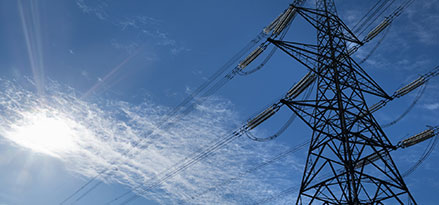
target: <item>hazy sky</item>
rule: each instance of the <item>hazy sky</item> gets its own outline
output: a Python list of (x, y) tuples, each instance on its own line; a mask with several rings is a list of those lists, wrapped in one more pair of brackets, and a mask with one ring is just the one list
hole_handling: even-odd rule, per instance
[[(298, 118), (283, 135), (269, 142), (254, 142), (244, 135), (226, 144), (207, 157), (157, 184), (178, 163), (205, 149), (208, 145), (223, 139), (247, 120), (283, 96), (285, 92), (307, 72), (306, 68), (280, 51), (276, 52), (264, 68), (250, 75), (237, 75), (209, 98), (197, 99), (189, 114), (182, 115), (165, 126), (160, 122), (169, 121), (171, 110), (192, 93), (223, 65), (250, 42), (292, 2), (288, 0), (194, 1), (86, 0), (66, 1), (48, 0), (34, 1), (26, 0), (14, 1), (0, 1), (0, 180), (0, 204), (58, 204), (99, 173), (105, 172), (79, 193), (68, 200), (66, 204), (103, 204), (124, 193), (129, 193), (113, 204), (119, 204), (133, 196), (140, 195), (130, 204), (257, 204), (267, 199), (267, 204), (290, 204), (295, 200), (307, 153), (306, 147), (289, 153), (272, 162), (270, 160), (310, 139), (311, 130)], [(392, 25), (380, 46), (362, 66), (389, 95), (439, 64), (439, 0), (417, 0)], [(439, 125), (439, 79), (435, 78), (428, 83), (425, 92), (410, 113), (396, 124), (384, 130), (393, 143), (420, 132), (430, 126)], [(439, 153), (435, 149), (422, 166), (404, 179), (419, 204), (436, 204), (439, 176)], [(376, 1), (337, 0), (338, 13), (348, 26), (354, 26)], [(399, 117), (416, 98), (418, 90), (392, 102), (374, 115), (379, 123), (386, 124)], [(413, 166), (427, 147), (428, 141), (415, 146), (391, 153), (401, 173)], [(302, 19), (297, 17), (284, 38), (289, 41), (315, 41), (315, 31)], [(275, 117), (252, 132), (255, 136), (264, 137), (276, 132), (292, 113), (284, 107)], [(382, 34), (354, 54), (354, 59), (360, 61), (367, 56), (381, 38)], [(397, 0), (370, 28), (376, 25), (403, 1)], [(294, 191), (284, 195), (278, 194), (289, 188)], [(368, 104), (374, 104), (377, 99), (368, 97)], [(310, 0), (304, 6), (313, 6), (315, 2)], [(229, 67), (220, 79), (234, 67)], [(270, 162), (256, 169), (260, 164)]]

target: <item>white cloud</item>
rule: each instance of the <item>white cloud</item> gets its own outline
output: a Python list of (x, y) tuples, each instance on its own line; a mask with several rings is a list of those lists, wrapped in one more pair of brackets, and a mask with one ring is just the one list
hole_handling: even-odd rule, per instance
[(425, 108), (429, 110), (435, 110), (439, 109), (439, 103), (434, 103), (430, 104), (425, 104), (424, 107)]
[(85, 70), (83, 70), (80, 72), (81, 76), (82, 76), (88, 79), (89, 75), (89, 73)]
[(190, 49), (183, 47), (176, 47), (171, 49), (171, 54), (176, 55), (177, 55), (182, 52), (186, 52), (190, 51)]
[(160, 122), (166, 121), (170, 108), (157, 105), (152, 102), (146, 102), (138, 106), (119, 101), (103, 101), (99, 104), (85, 102), (76, 97), (74, 91), (53, 83), (47, 90), (47, 96), (42, 98), (10, 81), (0, 80), (0, 87), (4, 90), (0, 95), (0, 110), (5, 119), (0, 122), (0, 135), (9, 140), (17, 146), (22, 146), (21, 142), (15, 140), (11, 130), (18, 122), (30, 113), (46, 112), (49, 117), (66, 119), (67, 125), (72, 125), (75, 148), (69, 151), (51, 150), (54, 156), (58, 156), (72, 172), (92, 178), (101, 170), (109, 169), (108, 173), (99, 178), (106, 183), (118, 183), (123, 184), (145, 197), (163, 204), (189, 203), (202, 204), (234, 204), (251, 203), (264, 198), (294, 184), (292, 177), (302, 175), (297, 166), (302, 166), (290, 157), (280, 163), (276, 163), (256, 172), (252, 172), (217, 191), (212, 191), (195, 199), (190, 198), (193, 193), (203, 191), (224, 180), (231, 178), (268, 159), (288, 148), (274, 142), (266, 143), (258, 143), (239, 138), (219, 149), (214, 154), (182, 171), (157, 186), (147, 188), (164, 175), (169, 168), (197, 151), (218, 140), (238, 125), (238, 117), (230, 102), (220, 99), (212, 99), (196, 107), (190, 115), (180, 116), (180, 120), (166, 126), (160, 126)]
[(145, 27), (154, 27), (158, 26), (163, 22), (159, 20), (148, 16), (135, 16), (130, 18), (125, 18), (124, 20), (120, 20), (118, 24), (122, 27), (122, 30), (125, 30), (130, 28), (135, 29), (137, 29)]
[(439, 37), (438, 39), (439, 28), (436, 26), (439, 22), (439, 16), (436, 11), (439, 7), (439, 1), (435, 0), (431, 0), (427, 1), (422, 1), (413, 3), (407, 10), (406, 12), (409, 19), (405, 24), (404, 28), (408, 28), (409, 31), (414, 34), (414, 35), (418, 41), (426, 45), (430, 46), (439, 44)]
[[(109, 16), (107, 12), (106, 11), (106, 7), (108, 7), (108, 4), (104, 1), (100, 0), (96, 1), (91, 1), (93, 2), (87, 1), (87, 4), (85, 0), (76, 0), (76, 3), (79, 8), (85, 13), (94, 15), (100, 19), (103, 20), (107, 19)], [(93, 5), (90, 5), (90, 3), (93, 3)]]
[(134, 54), (139, 48), (140, 47), (139, 44), (131, 41), (129, 42), (120, 42), (115, 39), (112, 39), (111, 41), (111, 45), (115, 48), (125, 50), (126, 52), (130, 54)]
[[(116, 18), (111, 15), (107, 10), (111, 5), (104, 0), (95, 1), (83, 0), (76, 0), (77, 6), (85, 13), (94, 15), (100, 19), (108, 22), (118, 27), (123, 31), (129, 32), (133, 32), (137, 33), (136, 38), (140, 35), (151, 39), (155, 46), (167, 47), (172, 55), (176, 55), (181, 53), (190, 51), (191, 50), (179, 44), (176, 40), (171, 37), (169, 33), (163, 30), (162, 26), (163, 22), (160, 20), (152, 17), (140, 15), (134, 16), (127, 16), (120, 18)], [(133, 44), (136, 48), (140, 44), (144, 43), (143, 40), (137, 42), (121, 43), (119, 42), (123, 40), (120, 40), (116, 43), (114, 38), (111, 42), (111, 45), (118, 49), (123, 48), (128, 52), (132, 52)]]

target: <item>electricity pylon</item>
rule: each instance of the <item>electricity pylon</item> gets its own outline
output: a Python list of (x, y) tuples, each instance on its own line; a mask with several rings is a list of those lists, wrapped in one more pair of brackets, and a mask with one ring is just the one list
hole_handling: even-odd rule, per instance
[(275, 45), (305, 66), (315, 74), (317, 85), (316, 98), (312, 100), (286, 100), (282, 101), (306, 123), (313, 131), (305, 168), (297, 201), (298, 204), (317, 202), (327, 204), (363, 204), (404, 203), (416, 204), (389, 153), (396, 148), (390, 141), (374, 118), (365, 101), (365, 93), (387, 99), (391, 98), (350, 56), (348, 44), (361, 44), (361, 42), (337, 16), (334, 0), (317, 0), (316, 9), (295, 7), (296, 11), (317, 30), (317, 45), (283, 41), (269, 40)]

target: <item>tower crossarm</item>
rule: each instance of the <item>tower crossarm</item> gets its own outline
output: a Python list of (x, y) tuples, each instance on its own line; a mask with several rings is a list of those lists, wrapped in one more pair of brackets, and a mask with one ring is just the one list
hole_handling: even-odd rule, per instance
[(363, 43), (364, 42), (360, 41), (344, 22), (336, 15), (331, 13), (326, 13), (318, 9), (299, 7), (296, 6), (298, 14), (304, 18), (307, 22), (311, 24), (314, 28), (319, 29), (321, 28), (320, 22), (317, 20), (322, 17), (337, 23), (338, 24), (339, 24), (344, 34), (340, 36), (340, 39), (357, 44), (362, 45)]
[[(323, 69), (331, 67), (336, 65), (351, 69), (349, 72), (354, 72), (358, 76), (356, 79), (352, 78), (347, 79), (339, 82), (340, 85), (350, 87), (348, 86), (352, 86), (352, 81), (356, 81), (362, 85), (361, 87), (357, 87), (357, 89), (370, 94), (389, 99), (390, 98), (380, 86), (357, 64), (346, 53), (346, 48), (339, 48), (338, 52), (340, 53), (334, 59), (330, 56), (326, 56), (315, 51), (314, 45), (296, 43), (294, 42), (280, 41), (271, 39), (267, 39), (272, 43), (293, 58), (303, 65), (316, 75), (327, 80), (331, 80), (329, 76), (323, 74), (317, 69)], [(320, 68), (316, 65), (323, 60), (329, 62), (323, 65), (322, 64)], [(302, 44), (302, 47), (297, 46)]]
[[(416, 80), (394, 92), (392, 96), (383, 99), (369, 107), (369, 112), (373, 113), (387, 105), (387, 103), (397, 98), (404, 96), (427, 82), (433, 77), (439, 75), (439, 65), (431, 71), (421, 76)], [(316, 45), (291, 42), (288, 42), (291, 50), (290, 55), (304, 65), (309, 69), (314, 69), (317, 62), (315, 56), (318, 55)], [(391, 24), (395, 18), (399, 16), (403, 8), (407, 7), (406, 2), (404, 7), (400, 7), (369, 32), (365, 39), (363, 39), (361, 43), (356, 44), (348, 49), (347, 55), (353, 55), (361, 46), (370, 41)], [(302, 79), (292, 86), (283, 99), (286, 101), (295, 99), (314, 82), (317, 76), (315, 72), (309, 71)], [(269, 107), (254, 118), (251, 119), (247, 122), (246, 129), (249, 130), (253, 129), (272, 116), (277, 112), (282, 104), (279, 102)], [(298, 8), (302, 10), (315, 13), (315, 10), (300, 7), (305, 1), (296, 0), (293, 4), (268, 26), (266, 27), (264, 31), (272, 31), (274, 28), (280, 21), (281, 16), (286, 16), (298, 11), (290, 8)], [(256, 58), (264, 48), (258, 48), (239, 64), (243, 67), (243, 68)], [(278, 44), (287, 47), (284, 42), (268, 38), (269, 42)], [(368, 112), (364, 112), (359, 114), (358, 118), (362, 118)], [(340, 55), (337, 59), (342, 59)], [(339, 17), (331, 17), (335, 19)], [(285, 49), (280, 48), (285, 51)]]
[[(416, 203), (408, 190), (389, 153), (394, 147), (373, 116), (368, 110), (364, 94), (367, 93), (387, 99), (392, 99), (383, 90), (350, 56), (347, 43), (361, 43), (344, 24), (338, 18), (333, 0), (316, 0), (316, 10), (298, 9), (298, 13), (314, 26), (317, 31), (317, 49), (311, 51), (298, 46), (298, 44), (284, 41), (270, 41), (290, 56), (306, 66), (316, 77), (317, 86), (315, 99), (311, 101), (283, 100), (285, 104), (303, 120), (313, 131), (306, 164), (297, 203), (311, 203), (315, 201), (326, 204), (375, 204), (385, 201), (402, 203), (402, 195), (407, 196), (410, 202)], [(309, 64), (305, 61), (300, 59), (298, 54), (313, 60), (316, 64)], [(320, 179), (325, 173), (331, 174)], [(343, 170), (339, 174), (337, 170)], [(359, 114), (364, 116), (358, 118)], [(361, 165), (360, 169), (356, 168)]]
[[(390, 99), (383, 99), (369, 107), (368, 112), (373, 113), (379, 110), (387, 105), (387, 103), (396, 99), (404, 96), (418, 88), (423, 85), (424, 85), (430, 80), (434, 77), (438, 76), (439, 74), (439, 66), (435, 66), (431, 71), (422, 75), (408, 84), (402, 87), (393, 93)], [(358, 117), (358, 118), (362, 118), (366, 113), (361, 113)]]

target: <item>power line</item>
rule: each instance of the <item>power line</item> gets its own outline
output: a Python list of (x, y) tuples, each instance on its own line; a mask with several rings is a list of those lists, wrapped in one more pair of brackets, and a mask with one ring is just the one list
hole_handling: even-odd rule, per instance
[[(408, 169), (401, 176), (406, 177), (413, 173), (413, 171), (417, 169), (425, 160), (429, 156), (436, 146), (437, 145), (438, 137), (437, 138), (439, 126), (435, 126), (437, 127), (432, 127), (422, 132), (407, 139), (406, 140), (407, 140), (412, 139), (419, 140), (419, 135), (425, 138), (433, 138), (430, 142), (418, 161), (412, 166)], [(259, 204), (264, 204), (269, 202), (286, 196), (293, 193), (297, 192), (300, 188), (297, 186), (291, 186), (272, 196), (270, 196), (255, 203), (253, 204), (261, 205)], [(424, 140), (420, 140), (420, 141), (417, 141), (412, 144), (409, 145), (412, 146), (419, 143), (423, 141)], [(405, 147), (399, 146), (394, 150), (401, 148), (407, 148)], [(400, 144), (405, 141), (404, 139), (397, 144)], [(377, 160), (377, 158), (370, 158), (373, 160)], [(342, 169), (336, 171), (342, 172)], [(359, 168), (361, 167), (356, 167)], [(323, 178), (325, 177), (320, 177)]]
[(350, 56), (346, 42), (361, 44), (359, 40), (337, 16), (334, 0), (317, 0), (315, 9), (300, 9), (299, 14), (317, 30), (317, 45), (302, 46), (303, 44), (294, 42), (273, 40), (271, 41), (292, 58), (317, 75), (316, 99), (304, 101), (287, 100), (281, 101), (298, 115), (313, 132), (301, 185), (296, 203), (352, 204), (393, 202), (394, 203), (401, 202), (401, 197), (406, 196), (410, 202), (416, 203), (390, 155), (389, 151), (395, 148), (375, 120), (371, 112), (369, 112), (365, 98), (365, 93), (388, 100), (392, 99)]
[[(278, 160), (287, 156), (289, 156), (287, 154), (295, 152), (299, 150), (298, 147), (300, 147), (300, 149), (304, 147), (304, 145), (309, 144), (309, 141), (306, 142), (302, 144), (301, 144), (297, 147), (292, 148), (278, 155), (272, 159), (268, 160), (268, 161), (249, 169), (246, 171), (242, 173), (237, 176), (218, 184), (215, 186), (211, 187), (200, 193), (194, 196), (190, 197), (191, 199), (196, 198), (201, 196), (209, 192), (217, 190), (220, 187), (222, 187), (245, 176), (245, 175), (260, 169)], [(381, 103), (380, 102), (371, 107), (374, 107), (376, 107), (373, 109), (371, 108), (370, 111), (372, 113), (377, 111), (384, 107), (386, 104), (382, 106), (374, 106), (376, 105), (380, 105)], [(421, 76), (430, 76), (429, 80), (433, 75), (431, 74), (436, 72), (437, 68), (436, 68), (431, 71)], [(425, 87), (423, 87), (423, 89), (419, 92), (421, 93), (425, 92), (424, 91)], [(408, 85), (412, 84), (417, 81), (416, 80), (412, 82), (408, 84)], [(425, 81), (423, 85), (425, 86), (428, 81)], [(392, 98), (393, 101), (396, 98)], [(410, 92), (413, 91), (412, 89)], [(308, 98), (307, 96), (305, 99)], [(308, 96), (308, 94), (305, 95)], [(309, 89), (310, 90), (313, 88)], [(399, 92), (394, 92), (397, 93)]]
[[(218, 83), (209, 89), (203, 96), (207, 96), (211, 94), (209, 93), (213, 93), (218, 89), (220, 89), (217, 87), (222, 87), (222, 85), (224, 85), (226, 80), (223, 79), (223, 80)], [(88, 183), (87, 182), (84, 186), (75, 192), (74, 193), (73, 195), (77, 194), (77, 193), (83, 189), (83, 187), (87, 186), (90, 184)], [(226, 77), (230, 79), (233, 78), (234, 75), (236, 73), (232, 72), (231, 74), (233, 74), (233, 76), (231, 75), (226, 75)], [(192, 95), (188, 98), (191, 98), (188, 102), (192, 101), (194, 99), (195, 95)], [(184, 113), (191, 112), (187, 110), (190, 110), (192, 106), (189, 106)], [(94, 180), (102, 174), (99, 174), (99, 175), (91, 179)], [(199, 93), (197, 89), (194, 93), (196, 93), (197, 96), (201, 91)], [(201, 88), (201, 90), (204, 90), (207, 86), (204, 87), (205, 88)], [(66, 200), (70, 199), (72, 197), (68, 197)], [(184, 102), (183, 100), (183, 104), (188, 104)], [(212, 82), (208, 81), (209, 82), (208, 85)], [(204, 84), (201, 86), (199, 87), (203, 87)], [(221, 75), (221, 73), (217, 75)], [(218, 77), (214, 77), (215, 79)], [(178, 108), (181, 104), (178, 106), (177, 106)], [(216, 74), (217, 73), (213, 74), (216, 75)], [(182, 169), (187, 169), (185, 168), (184, 168)], [(159, 127), (161, 127), (160, 125)], [(213, 83), (213, 80), (212, 81)]]
[(423, 95), (424, 94), (427, 87), (427, 83), (424, 83), (421, 89), (418, 93), (413, 101), (407, 109), (399, 116), (394, 120), (390, 122), (383, 125), (381, 126), (384, 128), (390, 127), (391, 126), (395, 124), (404, 118), (414, 107)]
[(215, 185), (208, 188), (203, 191), (196, 194), (190, 197), (193, 200), (206, 194), (210, 192), (215, 191), (219, 188), (223, 187), (240, 179), (250, 173), (254, 172), (263, 168), (281, 159), (286, 157), (290, 154), (294, 153), (305, 148), (308, 144), (309, 146), (309, 140), (296, 145), (296, 146), (289, 149), (264, 162), (260, 164), (250, 168), (241, 173), (236, 176), (223, 181)]
[[(137, 196), (133, 196), (133, 197), (122, 203), (127, 203), (139, 197)], [(161, 179), (163, 180), (158, 182), (159, 184), (163, 182), (163, 181), (167, 179), (168, 178), (163, 179)], [(184, 167), (180, 167), (184, 170), (186, 169), (186, 165), (182, 166)], [(175, 174), (171, 172), (170, 175), (171, 177)], [(122, 194), (125, 195), (126, 195), (126, 193)], [(187, 165), (190, 166), (190, 164)], [(120, 199), (120, 197), (117, 198)], [(178, 170), (177, 172), (179, 172)]]
[[(241, 50), (236, 54), (212, 75), (209, 78), (209, 79), (200, 86), (190, 95), (173, 109), (170, 113), (167, 118), (158, 123), (158, 129), (162, 128), (170, 122), (177, 117), (177, 113), (185, 107), (186, 107), (182, 114), (185, 115), (189, 113), (197, 103), (193, 103), (188, 106), (187, 105), (198, 95), (210, 85), (234, 63), (236, 63), (240, 58), (260, 41), (265, 34), (261, 32), (256, 38), (251, 41)], [(98, 178), (105, 174), (109, 170), (104, 170), (93, 177), (67, 197), (63, 201), (59, 203), (62, 204), (69, 200)], [(212, 94), (227, 83), (227, 81), (231, 80), (230, 76), (225, 76), (223, 80), (216, 84), (205, 93), (202, 97), (206, 97)], [(133, 144), (134, 148), (138, 146), (153, 132), (151, 132), (139, 142)], [(132, 149), (124, 153), (121, 155), (126, 155), (130, 153)]]

